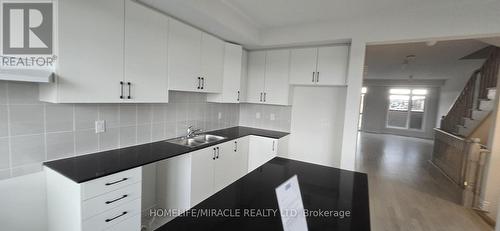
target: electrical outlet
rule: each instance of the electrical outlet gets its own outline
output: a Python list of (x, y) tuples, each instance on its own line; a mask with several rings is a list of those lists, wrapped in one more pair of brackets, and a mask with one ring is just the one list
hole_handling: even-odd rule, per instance
[(260, 119), (261, 115), (260, 112), (256, 112), (256, 119)]
[(95, 133), (101, 133), (105, 132), (106, 129), (105, 120), (98, 120), (96, 121), (95, 122)]
[(219, 120), (222, 119), (222, 113), (220, 112), (218, 112), (218, 118)]
[(270, 115), (270, 120), (273, 121), (275, 120), (275, 115), (276, 114), (272, 113)]

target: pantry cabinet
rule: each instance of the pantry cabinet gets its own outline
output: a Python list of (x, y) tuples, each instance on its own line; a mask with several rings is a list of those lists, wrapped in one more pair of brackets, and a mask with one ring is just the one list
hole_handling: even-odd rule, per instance
[(290, 67), (290, 84), (299, 85), (317, 85), (330, 86), (345, 85), (346, 81), (348, 62), (349, 46), (345, 45), (339, 45), (337, 46), (329, 46), (314, 48), (300, 48), (291, 50)]
[(224, 52), (224, 59), (222, 79), (222, 86), (221, 93), (213, 94), (209, 94), (207, 97), (207, 101), (211, 102), (224, 103), (239, 103), (241, 98), (241, 92), (242, 64), (243, 51), (241, 46), (236, 44), (229, 43), (225, 43)]
[(56, 44), (57, 65), (55, 69), (55, 83), (39, 84), (40, 101), (56, 103), (112, 103), (135, 102), (168, 102), (167, 69), (167, 49), (168, 17), (130, 0), (112, 0), (106, 1), (90, 0), (86, 1), (72, 0), (59, 1), (58, 8), (58, 30)]

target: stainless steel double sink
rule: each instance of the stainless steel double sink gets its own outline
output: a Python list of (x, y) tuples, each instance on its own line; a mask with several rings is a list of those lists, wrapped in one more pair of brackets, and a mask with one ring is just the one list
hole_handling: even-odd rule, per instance
[(195, 147), (215, 142), (226, 139), (226, 137), (219, 136), (210, 134), (202, 134), (191, 137), (181, 137), (173, 139), (168, 140), (165, 142), (167, 142), (184, 146), (189, 147)]

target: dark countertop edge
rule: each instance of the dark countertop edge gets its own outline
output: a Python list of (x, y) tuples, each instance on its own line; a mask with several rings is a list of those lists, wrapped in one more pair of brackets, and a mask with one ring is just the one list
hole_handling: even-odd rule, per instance
[[(132, 149), (138, 146), (143, 145), (150, 145), (154, 143), (167, 141), (176, 138), (167, 139), (160, 141), (153, 142), (130, 146), (128, 147), (114, 149), (92, 153), (66, 158), (48, 161), (43, 162), (42, 166), (49, 168), (54, 171), (79, 184), (114, 174), (132, 169), (168, 159), (213, 146), (233, 140), (251, 135), (277, 139), (284, 137), (290, 134), (289, 132), (276, 131), (272, 130), (255, 128), (242, 126), (236, 126), (228, 128), (204, 132), (201, 134), (215, 134), (222, 133), (231, 129), (251, 129), (260, 131), (271, 132), (279, 134), (275, 136), (267, 134), (259, 134), (256, 132), (252, 132), (245, 134), (241, 136), (227, 137), (226, 139), (218, 141), (208, 144), (190, 148), (186, 147), (185, 146), (186, 150), (170, 156), (164, 158), (160, 158), (156, 160), (142, 163), (139, 165), (134, 165), (129, 167), (114, 171), (101, 175), (97, 177), (93, 177), (86, 179), (76, 180), (69, 176), (63, 172), (55, 168), (51, 167), (51, 163), (57, 163), (55, 162), (91, 155), (104, 155), (108, 152), (116, 150), (125, 149)], [(182, 145), (178, 145), (182, 147)]]

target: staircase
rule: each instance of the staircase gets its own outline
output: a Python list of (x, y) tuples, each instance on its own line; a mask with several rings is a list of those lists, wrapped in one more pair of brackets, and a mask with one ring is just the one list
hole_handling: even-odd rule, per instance
[(493, 110), (496, 94), (496, 86), (499, 73), (500, 57), (500, 47), (492, 50), (490, 55), (481, 68), (474, 72), (457, 98), (447, 114), (442, 117), (440, 129), (446, 132), (463, 137), (469, 137), (474, 131), (485, 119)]

